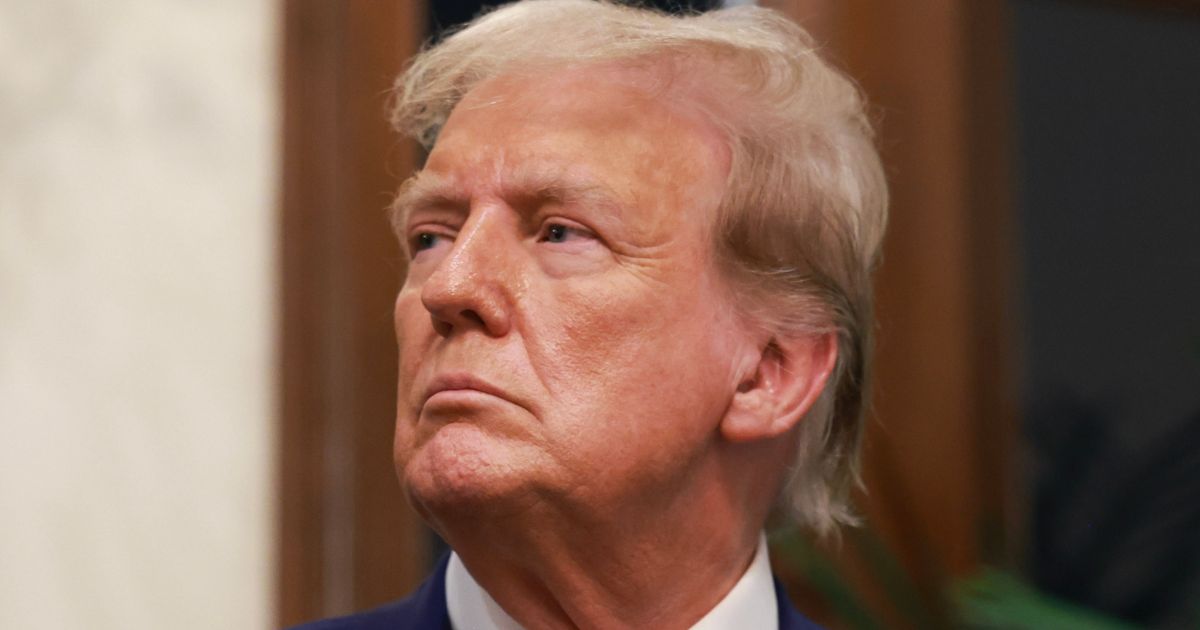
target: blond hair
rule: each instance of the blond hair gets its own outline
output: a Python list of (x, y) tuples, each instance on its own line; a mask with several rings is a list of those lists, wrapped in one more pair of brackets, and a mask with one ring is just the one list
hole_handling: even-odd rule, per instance
[(838, 340), (838, 361), (823, 393), (802, 423), (794, 464), (783, 495), (799, 522), (823, 533), (854, 519), (846, 501), (855, 482), (869, 380), (869, 351), (873, 323), (871, 279), (886, 222), (887, 190), (863, 99), (853, 82), (820, 57), (810, 36), (800, 27), (773, 11), (755, 7), (741, 7), (682, 17), (594, 0), (527, 0), (496, 9), (416, 56), (398, 82), (392, 123), (430, 148), (452, 109), (479, 82), (507, 73), (597, 63), (624, 63), (661, 69), (671, 76), (663, 90), (693, 100), (725, 133), (732, 155), (726, 195), (718, 209), (713, 232), (715, 256), (747, 319), (777, 337), (835, 333)]

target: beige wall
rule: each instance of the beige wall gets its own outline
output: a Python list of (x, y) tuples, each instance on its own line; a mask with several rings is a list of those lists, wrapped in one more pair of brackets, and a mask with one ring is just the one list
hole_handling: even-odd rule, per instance
[(0, 628), (257, 628), (269, 626), (272, 608), (274, 245), (276, 181), (276, 5), (266, 0), (104, 0), (0, 0)]

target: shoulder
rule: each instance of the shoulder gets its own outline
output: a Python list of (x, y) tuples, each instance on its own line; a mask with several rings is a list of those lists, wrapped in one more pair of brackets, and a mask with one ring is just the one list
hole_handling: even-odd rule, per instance
[(322, 620), (296, 626), (290, 630), (450, 630), (445, 593), (445, 575), (447, 558), (443, 558), (433, 573), (410, 595), (404, 599), (367, 611), (347, 616)]

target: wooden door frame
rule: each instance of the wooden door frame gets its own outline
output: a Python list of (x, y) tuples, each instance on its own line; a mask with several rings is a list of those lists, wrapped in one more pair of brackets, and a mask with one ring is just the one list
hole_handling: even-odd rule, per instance
[(283, 626), (371, 606), (402, 595), (420, 581), (428, 564), (427, 534), (405, 502), (391, 467), (396, 351), (391, 322), (392, 303), (400, 281), (401, 261), (384, 211), (400, 180), (416, 166), (417, 147), (400, 139), (386, 124), (386, 98), (392, 81), (425, 34), (423, 3), (379, 0), (289, 0), (283, 3), (282, 69), (283, 137), (280, 275), (280, 403), (278, 491), (277, 622)]

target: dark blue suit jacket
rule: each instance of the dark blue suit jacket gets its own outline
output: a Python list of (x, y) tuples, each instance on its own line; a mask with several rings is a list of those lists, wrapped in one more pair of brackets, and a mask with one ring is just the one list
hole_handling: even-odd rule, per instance
[[(319, 621), (295, 627), (293, 630), (451, 630), (445, 590), (445, 576), (448, 564), (448, 556), (441, 560), (433, 574), (410, 596), (402, 600), (365, 612), (349, 616)], [(776, 580), (775, 584), (780, 630), (821, 630), (819, 626), (804, 617), (793, 607), (780, 583)]]

